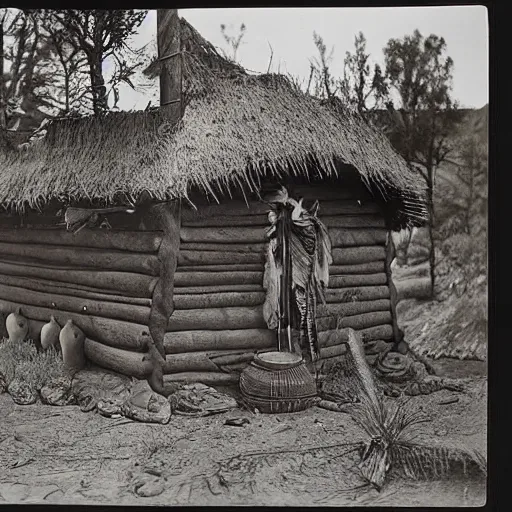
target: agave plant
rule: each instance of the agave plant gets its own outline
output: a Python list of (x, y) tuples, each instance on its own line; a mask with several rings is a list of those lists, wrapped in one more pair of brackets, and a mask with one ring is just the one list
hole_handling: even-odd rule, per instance
[(446, 477), (451, 473), (460, 470), (466, 475), (471, 469), (486, 475), (486, 461), (478, 451), (447, 444), (440, 446), (422, 444), (415, 441), (421, 431), (419, 424), (431, 421), (423, 412), (412, 407), (410, 398), (398, 400), (392, 405), (384, 402), (382, 398), (375, 400), (362, 392), (360, 402), (354, 409), (352, 416), (354, 420), (370, 437), (370, 441), (364, 444), (361, 450), (361, 462), (359, 466), (364, 478), (378, 490), (382, 488), (387, 474), (391, 467), (404, 477), (419, 480)]

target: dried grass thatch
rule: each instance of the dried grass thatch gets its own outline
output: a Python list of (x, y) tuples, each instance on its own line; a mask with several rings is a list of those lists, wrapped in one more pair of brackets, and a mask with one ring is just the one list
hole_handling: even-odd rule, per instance
[[(186, 196), (190, 187), (195, 186), (214, 194), (235, 184), (254, 189), (263, 175), (336, 176), (340, 163), (354, 166), (366, 183), (400, 199), (399, 207), (409, 220), (421, 221), (425, 216), (423, 205), (424, 185), (420, 176), (413, 172), (393, 149), (383, 134), (377, 132), (354, 113), (335, 103), (324, 103), (299, 91), (282, 75), (250, 75), (240, 67), (224, 59), (186, 22), (182, 19), (184, 116), (177, 126), (170, 127), (159, 112), (111, 113), (105, 116), (55, 122), (50, 125), (47, 136), (14, 155), (0, 152), (0, 204), (20, 210), (27, 206), (36, 207), (51, 199), (68, 200), (86, 199), (112, 202), (121, 192), (134, 199), (144, 192), (159, 200)], [(158, 73), (156, 63), (149, 72)]]

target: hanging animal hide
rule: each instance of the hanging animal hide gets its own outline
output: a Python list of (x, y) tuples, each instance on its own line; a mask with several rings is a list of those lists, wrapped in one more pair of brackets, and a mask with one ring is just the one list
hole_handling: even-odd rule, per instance
[(328, 286), (329, 266), (332, 262), (331, 245), (327, 230), (317, 216), (319, 206), (317, 201), (309, 211), (302, 207), (302, 200), (297, 201), (289, 197), (287, 190), (283, 187), (268, 201), (275, 204), (275, 211), (269, 213), (270, 227), (266, 235), (270, 238), (265, 269), (264, 284), (267, 294), (263, 309), (264, 317), (269, 329), (277, 328), (280, 316), (279, 304), (281, 275), (283, 274), (283, 263), (280, 259), (280, 241), (277, 236), (279, 223), (284, 218), (277, 213), (283, 208), (291, 209), (289, 237), (291, 256), (291, 288), (289, 296), (293, 303), (295, 315), (290, 319), (291, 327), (299, 331), (299, 340), (302, 348), (308, 348), (312, 361), (317, 360), (319, 352), (316, 324), (316, 307), (317, 297), (324, 301), (324, 289)]
[(98, 209), (86, 208), (68, 207), (65, 212), (64, 216), (67, 230), (71, 231), (75, 234), (85, 227), (110, 227), (105, 214), (125, 212), (126, 213), (134, 213), (135, 208), (123, 207), (97, 208)]

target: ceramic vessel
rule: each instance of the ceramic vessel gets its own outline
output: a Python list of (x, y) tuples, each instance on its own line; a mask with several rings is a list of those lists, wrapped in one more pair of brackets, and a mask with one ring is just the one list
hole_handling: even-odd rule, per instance
[(59, 345), (59, 335), (61, 330), (60, 326), (52, 314), (50, 322), (44, 325), (41, 330), (41, 345), (44, 351), (50, 347), (50, 346), (54, 346), (56, 349)]
[(21, 309), (18, 307), (16, 311), (8, 315), (6, 322), (6, 328), (8, 335), (10, 341), (23, 341), (26, 337), (28, 333), (29, 327), (29, 323), (27, 319), (21, 314)]
[(68, 320), (60, 332), (59, 338), (65, 369), (72, 371), (77, 371), (83, 369), (86, 363), (84, 348), (85, 335), (81, 329), (74, 324), (72, 320)]

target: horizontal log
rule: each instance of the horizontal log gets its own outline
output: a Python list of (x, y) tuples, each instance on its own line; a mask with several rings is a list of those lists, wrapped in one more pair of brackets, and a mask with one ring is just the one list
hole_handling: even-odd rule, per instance
[[(337, 329), (320, 332), (318, 335), (319, 347), (328, 347), (348, 342), (348, 329)], [(387, 325), (380, 325), (357, 331), (362, 337), (364, 343), (380, 339), (385, 340), (391, 339), (393, 336), (393, 330), (391, 324)]]
[(168, 332), (198, 330), (219, 330), (254, 329), (265, 328), (266, 324), (263, 317), (263, 310), (261, 306), (254, 307), (234, 307), (203, 309), (175, 310), (169, 321), (168, 326)]
[(354, 247), (378, 245), (385, 245), (387, 237), (387, 230), (382, 228), (354, 229), (329, 228), (328, 231), (331, 244), (333, 248), (342, 247)]
[(197, 205), (197, 209), (182, 207), (182, 222), (204, 218), (209, 218), (217, 216), (234, 216), (232, 217), (259, 215), (267, 213), (270, 209), (267, 204), (260, 202), (254, 202), (252, 201), (248, 204), (243, 201), (230, 200), (220, 204)]
[(234, 243), (228, 244), (200, 242), (193, 242), (191, 243), (184, 243), (180, 244), (180, 251), (201, 251), (212, 252), (210, 251), (237, 253), (237, 252), (246, 253), (265, 253), (268, 244), (262, 243), (243, 244)]
[(241, 263), (255, 264), (259, 263), (263, 265), (266, 257), (264, 252), (259, 253), (241, 252), (210, 252), (192, 251), (180, 250), (178, 257), (178, 265), (197, 265), (220, 264)]
[(258, 329), (222, 330), (218, 331), (208, 330), (195, 330), (178, 332), (166, 333), (164, 340), (164, 346), (166, 354), (182, 353), (184, 352), (214, 350), (238, 350), (245, 351), (272, 348), (277, 348), (277, 341), (276, 332), (264, 328)]
[(342, 288), (334, 289), (327, 289), (325, 293), (325, 298), (327, 303), (337, 303), (361, 301), (370, 301), (380, 299), (389, 299), (390, 295), (389, 288), (386, 286), (369, 286), (367, 287)]
[[(252, 351), (250, 352), (246, 352), (233, 354), (219, 355), (210, 355), (210, 359), (218, 366), (230, 366), (242, 363), (247, 363), (251, 362), (254, 358), (256, 351)], [(258, 351), (258, 353), (262, 353), (262, 352), (271, 350), (273, 349), (265, 349), (262, 351)]]
[(87, 267), (96, 269), (139, 273), (153, 275), (158, 275), (159, 267), (157, 256), (153, 254), (131, 253), (120, 251), (105, 251), (100, 249), (84, 248), (71, 248), (63, 246), (54, 246), (39, 244), (13, 244), (5, 242), (0, 242), (0, 254), (14, 256), (18, 258), (26, 258), (47, 263), (65, 266)]
[(358, 216), (354, 215), (348, 216), (350, 215), (322, 215), (320, 212), (319, 217), (320, 219), (326, 227), (349, 228), (385, 228), (386, 226), (384, 217), (380, 215), (360, 215)]
[(415, 278), (417, 279), (399, 280), (394, 281), (396, 288), (398, 301), (414, 298), (415, 299), (429, 299), (431, 296), (431, 283), (429, 278)]
[(53, 315), (59, 324), (63, 327), (69, 318), (91, 339), (116, 348), (123, 348), (135, 351), (142, 351), (146, 349), (149, 333), (148, 329), (146, 326), (124, 321), (98, 317), (82, 315), (70, 312), (64, 312), (48, 308), (39, 307), (0, 299), (0, 311), (5, 314), (15, 311), (18, 306), (21, 307), (22, 314), (31, 320), (35, 320), (47, 323)]
[(146, 306), (141, 306), (94, 300), (66, 295), (53, 294), (0, 284), (0, 298), (6, 300), (61, 311), (121, 320), (147, 325), (149, 318), (150, 308)]
[(270, 226), (269, 225), (268, 214), (263, 214), (246, 216), (234, 216), (218, 215), (211, 217), (201, 217), (194, 219), (182, 219), (182, 226), (187, 227), (231, 227), (238, 226), (253, 227), (258, 226), (264, 229)]
[(341, 288), (358, 286), (362, 286), (383, 285), (387, 283), (387, 276), (383, 271), (382, 273), (357, 275), (338, 275), (330, 276), (328, 284), (329, 288)]
[(6, 262), (0, 260), (0, 273), (4, 275), (13, 275), (30, 278), (32, 277), (54, 281), (88, 286), (95, 289), (99, 289), (104, 292), (110, 290), (126, 295), (138, 297), (151, 298), (155, 286), (157, 281), (157, 278), (141, 274), (126, 272), (116, 272), (85, 270), (62, 270), (58, 268), (41, 266), (23, 265), (18, 263)]
[(340, 317), (356, 315), (378, 311), (390, 311), (391, 304), (389, 299), (381, 299), (377, 300), (373, 300), (341, 303), (318, 304), (317, 309), (317, 318), (321, 318), (327, 316)]
[(206, 294), (226, 292), (259, 292), (263, 291), (263, 286), (255, 284), (231, 284), (227, 285), (198, 286), (192, 287), (178, 287), (174, 289), (176, 294), (180, 295), (199, 294)]
[(266, 234), (266, 230), (259, 227), (228, 227), (224, 228), (208, 227), (183, 227), (180, 232), (180, 238), (182, 242), (191, 243), (220, 243), (224, 244), (229, 243), (264, 243), (268, 241)]
[(90, 291), (95, 289), (83, 288), (80, 286), (67, 283), (62, 283), (32, 278), (27, 278), (16, 276), (9, 276), (0, 274), (0, 282), (6, 285), (53, 294), (62, 295), (69, 295), (73, 297), (80, 297), (92, 300), (105, 301), (124, 304), (128, 304), (151, 307), (151, 299), (147, 298), (141, 298), (117, 295), (95, 291)]
[(358, 264), (372, 262), (380, 260), (380, 259), (385, 260), (386, 255), (385, 252), (385, 247), (381, 246), (359, 246), (361, 247), (341, 248), (336, 248), (332, 249), (332, 257), (334, 265), (341, 265)]
[(265, 300), (265, 292), (225, 292), (223, 293), (189, 295), (182, 295), (174, 294), (174, 306), (176, 310), (195, 309), (203, 309), (216, 308), (233, 307), (254, 306), (263, 304)]
[(166, 361), (163, 366), (163, 371), (164, 375), (185, 372), (218, 372), (222, 370), (215, 364), (203, 353), (188, 353), (184, 354), (178, 354), (167, 356)]
[(376, 261), (358, 264), (344, 265), (329, 265), (329, 274), (332, 275), (360, 274), (372, 274), (376, 273), (385, 272), (385, 260)]
[(201, 383), (210, 386), (236, 384), (239, 380), (239, 375), (236, 373), (208, 372), (184, 372), (164, 376), (164, 385), (167, 383), (177, 382), (185, 384), (188, 383)]
[(305, 197), (305, 206), (308, 207), (312, 201), (319, 200), (321, 205), (323, 201), (334, 200), (338, 201), (343, 200), (370, 200), (372, 196), (362, 183), (352, 184), (341, 184), (338, 186), (328, 186), (325, 184), (315, 185), (317, 184), (297, 185), (293, 185), (290, 189), (292, 197)]
[(86, 358), (95, 364), (103, 368), (117, 372), (130, 377), (134, 377), (141, 380), (146, 379), (151, 370), (152, 366), (150, 360), (144, 360), (144, 354), (111, 347), (86, 338), (84, 345)]
[(82, 247), (145, 253), (156, 252), (160, 245), (162, 238), (161, 233), (148, 231), (127, 231), (109, 230), (89, 229), (85, 228), (74, 234), (62, 228), (54, 229), (28, 229), (21, 228), (12, 230), (0, 229), (0, 242), (31, 244), (41, 244)]
[(346, 354), (348, 349), (346, 343), (335, 345), (327, 347), (321, 348), (319, 349), (319, 353), (320, 359), (328, 359), (334, 357), (338, 357)]
[(350, 327), (356, 330), (360, 330), (380, 325), (387, 324), (392, 322), (391, 311), (380, 311), (364, 313), (357, 315), (341, 317), (333, 317), (335, 316), (317, 318), (317, 327), (318, 331), (324, 331), (333, 330), (339, 328), (346, 328)]
[(324, 215), (328, 216), (333, 215), (358, 215), (381, 214), (380, 207), (375, 202), (367, 201), (363, 202), (362, 200), (360, 205), (355, 198), (348, 200), (326, 200), (320, 201), (319, 213), (320, 217)]
[(263, 281), (263, 268), (258, 272), (233, 271), (229, 272), (177, 272), (174, 277), (174, 281), (175, 287), (205, 286), (241, 284), (255, 284), (262, 285)]
[(264, 267), (261, 263), (255, 264), (235, 264), (223, 265), (201, 265), (187, 266), (189, 265), (178, 266), (175, 273), (186, 272), (255, 272), (263, 272)]

